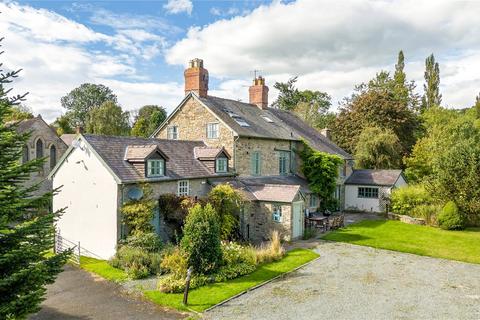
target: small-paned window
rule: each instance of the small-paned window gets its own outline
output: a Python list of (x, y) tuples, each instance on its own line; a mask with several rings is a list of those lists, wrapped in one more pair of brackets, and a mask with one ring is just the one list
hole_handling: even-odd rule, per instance
[(178, 126), (174, 126), (176, 125), (167, 127), (167, 139), (176, 140), (178, 139)]
[(272, 217), (274, 222), (281, 222), (282, 220), (282, 207), (279, 205), (273, 205), (273, 210)]
[(289, 152), (281, 151), (279, 153), (279, 174), (282, 175), (286, 175), (290, 172), (289, 167)]
[(177, 195), (180, 196), (185, 196), (189, 195), (189, 181), (187, 180), (182, 180), (178, 181)]
[(219, 173), (226, 173), (228, 170), (228, 159), (226, 158), (217, 158), (216, 161), (216, 172)]
[(256, 151), (252, 153), (252, 160), (251, 169), (252, 175), (256, 176), (261, 175), (261, 156), (260, 152)]
[(52, 145), (50, 148), (50, 169), (53, 169), (55, 166), (57, 162), (57, 154), (55, 145)]
[(378, 188), (366, 187), (358, 187), (358, 198), (378, 198)]
[(217, 123), (211, 123), (207, 124), (207, 138), (211, 139), (215, 139), (219, 137), (219, 124)]
[(163, 159), (152, 159), (147, 161), (147, 177), (157, 177), (164, 176), (165, 168), (165, 163)]

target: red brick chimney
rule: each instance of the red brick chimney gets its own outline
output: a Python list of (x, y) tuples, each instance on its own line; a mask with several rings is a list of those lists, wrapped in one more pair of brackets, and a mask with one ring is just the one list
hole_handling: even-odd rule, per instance
[(203, 60), (196, 58), (188, 62), (190, 63), (184, 73), (185, 81), (185, 95), (192, 91), (196, 93), (200, 97), (206, 97), (208, 93), (208, 70), (203, 68)]
[(265, 79), (261, 76), (257, 76), (253, 81), (253, 85), (249, 87), (249, 102), (256, 105), (260, 108), (263, 109), (268, 107), (268, 93), (269, 89), (265, 84)]

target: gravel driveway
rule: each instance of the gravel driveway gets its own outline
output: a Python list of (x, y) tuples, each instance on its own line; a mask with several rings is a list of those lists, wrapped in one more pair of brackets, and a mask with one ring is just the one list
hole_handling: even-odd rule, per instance
[(65, 269), (58, 277), (55, 283), (48, 287), (47, 296), (47, 300), (42, 303), (42, 308), (40, 312), (30, 317), (31, 320), (58, 320), (91, 319), (105, 320), (110, 319), (133, 319), (137, 320), (156, 319), (180, 319), (186, 316), (173, 311), (168, 311), (149, 302), (126, 294), (123, 288), (118, 285), (102, 279), (83, 270), (66, 264)]
[(320, 241), (316, 251), (321, 255), (320, 259), (282, 279), (273, 282), (233, 300), (206, 313), (207, 319), (437, 319), (480, 319), (480, 265), (463, 263), (346, 244)]

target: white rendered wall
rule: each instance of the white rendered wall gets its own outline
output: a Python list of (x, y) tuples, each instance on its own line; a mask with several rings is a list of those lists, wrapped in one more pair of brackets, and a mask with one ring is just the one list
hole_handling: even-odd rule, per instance
[(113, 177), (100, 161), (82, 142), (81, 145), (84, 150), (78, 148), (72, 151), (53, 177), (53, 187), (56, 188), (63, 185), (59, 194), (54, 196), (53, 203), (54, 209), (67, 208), (57, 224), (57, 229), (64, 238), (76, 242), (80, 241), (81, 247), (106, 260), (115, 254), (117, 242), (117, 184)]
[[(354, 211), (377, 212), (381, 212), (385, 211), (380, 207), (380, 202), (382, 194), (389, 195), (392, 189), (388, 187), (375, 186), (367, 185), (345, 185), (345, 209)], [(379, 187), (379, 198), (358, 198), (358, 188), (362, 187), (372, 188)]]

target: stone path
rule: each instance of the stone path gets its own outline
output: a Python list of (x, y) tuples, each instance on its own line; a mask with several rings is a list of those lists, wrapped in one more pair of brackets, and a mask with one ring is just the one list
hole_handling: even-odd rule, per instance
[(313, 263), (285, 277), (246, 294), (206, 313), (205, 318), (212, 319), (402, 319), (480, 319), (480, 265), (463, 263), (340, 243), (318, 241), (316, 251), (322, 256)]
[(28, 319), (35, 320), (53, 320), (88, 319), (102, 320), (113, 319), (136, 319), (140, 320), (153, 319), (180, 319), (185, 318), (185, 315), (172, 311), (166, 310), (152, 303), (141, 298), (126, 294), (123, 287), (93, 275), (81, 269), (67, 265), (64, 272), (59, 275), (55, 283), (48, 287), (47, 300), (43, 302), (41, 311)]

